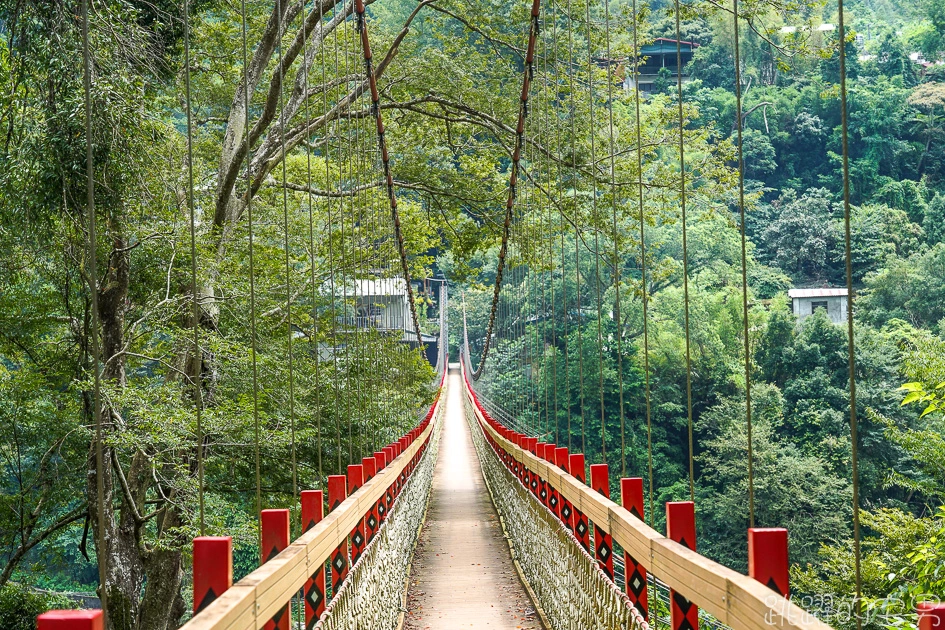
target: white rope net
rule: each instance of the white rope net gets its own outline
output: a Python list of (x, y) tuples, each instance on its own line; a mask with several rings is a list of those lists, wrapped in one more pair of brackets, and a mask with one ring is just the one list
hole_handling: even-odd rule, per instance
[[(322, 630), (395, 630), (398, 626), (408, 569), (430, 495), (442, 424), (434, 418), (434, 427), (428, 447), (375, 537), (352, 568), (338, 592), (314, 628)], [(436, 414), (442, 415), (446, 406), (442, 404)], [(440, 399), (445, 402), (445, 390)]]
[(464, 396), (466, 414), (485, 479), (513, 549), (513, 556), (518, 562), (526, 580), (537, 598), (537, 602), (554, 630), (649, 630), (648, 625), (628, 599), (605, 575), (591, 556), (582, 548), (577, 540), (546, 507), (536, 500), (502, 464), (486, 440), (469, 400)]

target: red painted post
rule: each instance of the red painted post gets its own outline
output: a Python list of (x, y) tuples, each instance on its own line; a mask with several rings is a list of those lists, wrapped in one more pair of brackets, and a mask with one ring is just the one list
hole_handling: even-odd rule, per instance
[[(366, 515), (362, 515), (358, 520), (356, 525), (351, 531), (350, 535), (351, 545), (351, 557), (352, 567), (360, 558), (366, 545), (366, 538), (365, 529)], [(348, 496), (352, 495), (363, 486), (364, 480), (364, 473), (362, 464), (357, 464), (353, 465), (349, 465), (347, 471), (347, 488)]]
[[(530, 470), (528, 477), (528, 489), (532, 492), (534, 496), (538, 497), (539, 489), (539, 478), (535, 470)], [(536, 456), (538, 439), (534, 437), (527, 438), (525, 445), (525, 450)]]
[[(261, 564), (267, 562), (276, 556), (289, 545), (290, 531), (290, 514), (288, 509), (270, 509), (261, 511), (260, 517), (261, 533)], [(276, 613), (264, 626), (265, 630), (289, 630), (290, 617), (288, 604)]]
[[(325, 609), (325, 573), (324, 566), (319, 566), (305, 584), (303, 590), (305, 605), (305, 620), (306, 628), (312, 628)], [(304, 533), (316, 525), (322, 520), (324, 513), (324, 495), (322, 490), (309, 490), (301, 492), (301, 506), (302, 528)]]
[(918, 616), (918, 630), (945, 630), (945, 603), (937, 602), (919, 602), (916, 608)]
[[(566, 529), (573, 532), (573, 507), (570, 501), (559, 492), (560, 506), (559, 516)], [(556, 447), (554, 457), (556, 465), (566, 473), (569, 473), (569, 455), (567, 447)]]
[[(348, 542), (346, 537), (334, 551), (331, 557), (331, 576), (332, 596), (334, 597), (340, 588), (348, 570)], [(329, 511), (335, 510), (347, 497), (347, 479), (345, 475), (329, 475), (328, 480), (328, 491)]]
[[(380, 524), (376, 503), (369, 511), (366, 520), (366, 529), (367, 541), (370, 542), (374, 537)], [(374, 456), (362, 458), (362, 464), (364, 472), (364, 479), (365, 483), (371, 480), (377, 473), (377, 461)]]
[[(645, 567), (625, 551), (624, 555), (625, 563), (625, 579), (627, 596), (643, 617), (648, 620), (648, 603), (647, 576)], [(621, 498), (622, 506), (630, 512), (633, 516), (642, 521), (644, 520), (644, 503), (643, 478), (621, 478)]]
[(232, 564), (232, 537), (198, 537), (193, 540), (193, 564), (194, 614), (200, 612), (232, 586), (233, 573)]
[[(549, 497), (547, 484), (545, 479), (539, 476), (538, 483), (538, 497), (542, 505), (547, 506)], [(543, 442), (537, 442), (536, 447), (536, 456), (540, 459), (545, 459), (545, 449), (547, 444)]]
[(789, 597), (789, 576), (788, 533), (786, 528), (748, 528), (748, 568), (749, 576), (767, 586), (782, 596)]
[[(667, 537), (694, 551), (696, 550), (696, 537), (694, 507), (694, 503), (690, 501), (666, 502)], [(671, 589), (670, 593), (671, 609), (671, 630), (698, 630), (698, 610), (697, 606), (678, 593)]]
[(37, 630), (103, 630), (104, 618), (101, 610), (52, 610), (37, 616)]
[[(378, 499), (376, 507), (379, 523), (383, 523), (386, 517), (387, 509), (387, 501), (385, 495), (383, 495)], [(388, 461), (386, 451), (382, 450), (374, 453), (375, 460), (377, 461), (377, 473), (380, 474), (386, 466)]]
[[(560, 518), (559, 514), (560, 508), (560, 492), (550, 482), (550, 475), (548, 480), (548, 506), (553, 515), (557, 518)], [(544, 459), (554, 467), (556, 461), (555, 459), (556, 445), (551, 443), (545, 445)]]
[[(608, 578), (613, 581), (614, 577), (613, 552), (613, 543), (612, 536), (594, 523), (595, 554), (598, 564)], [(593, 490), (609, 498), (609, 473), (607, 464), (595, 464), (590, 466), (591, 480), (591, 486)]]
[[(385, 494), (386, 503), (385, 512), (385, 517), (390, 511), (393, 505), (395, 494), (394, 492), (396, 483), (396, 478), (388, 487)], [(387, 465), (391, 465), (395, 457), (395, 450), (393, 446), (388, 446), (383, 449), (385, 453)]]
[[(575, 508), (574, 511), (574, 533), (578, 540), (586, 551), (590, 554), (590, 547), (589, 524), (587, 516)], [(582, 483), (586, 483), (585, 459), (583, 453), (577, 453), (569, 455), (569, 473)]]

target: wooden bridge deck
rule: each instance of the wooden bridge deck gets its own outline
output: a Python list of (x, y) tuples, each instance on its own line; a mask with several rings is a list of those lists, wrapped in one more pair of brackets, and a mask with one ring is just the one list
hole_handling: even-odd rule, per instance
[(458, 368), (450, 371), (446, 414), (427, 517), (414, 556), (408, 593), (405, 628), (411, 630), (451, 630), (473, 628), (541, 630), (543, 626), (516, 571), (494, 507), (488, 493), (464, 415), (463, 402), (463, 386)]

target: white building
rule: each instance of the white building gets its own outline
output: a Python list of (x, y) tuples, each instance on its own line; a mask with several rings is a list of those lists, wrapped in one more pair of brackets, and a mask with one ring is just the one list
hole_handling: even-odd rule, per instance
[(848, 304), (848, 292), (846, 288), (816, 288), (812, 289), (790, 289), (788, 294), (792, 302), (792, 309), (795, 316), (801, 321), (812, 314), (819, 308), (823, 308), (833, 323), (840, 324), (846, 321)]
[(355, 325), (359, 328), (376, 328), (382, 330), (401, 330), (413, 332), (414, 327), (410, 311), (405, 279), (400, 278), (387, 278), (374, 280), (361, 279), (353, 281), (353, 286), (349, 286), (348, 298), (353, 298), (355, 303)]

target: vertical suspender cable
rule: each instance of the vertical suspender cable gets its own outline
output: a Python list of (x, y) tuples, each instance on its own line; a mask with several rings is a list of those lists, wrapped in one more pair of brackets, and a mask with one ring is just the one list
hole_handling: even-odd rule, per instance
[(587, 453), (586, 442), (586, 433), (584, 373), (584, 356), (582, 322), (582, 308), (579, 245), (581, 240), (579, 217), (580, 213), (577, 184), (578, 176), (575, 126), (576, 106), (574, 95), (574, 54), (571, 0), (568, 0), (569, 79), (571, 152), (572, 178), (572, 193), (574, 201), (574, 214), (573, 218), (575, 238), (575, 310), (577, 318), (576, 329), (577, 334), (579, 390), (579, 406), (581, 425), (581, 452)]
[(684, 312), (686, 359), (686, 374), (689, 480), (690, 499), (694, 500), (693, 410), (692, 401), (692, 371), (691, 362), (688, 272), (687, 226), (685, 159), (684, 140), (684, 128), (681, 51), (680, 0), (674, 0), (675, 10), (675, 25), (677, 44), (677, 78), (679, 133), (680, 201), (682, 228), (682, 242), (684, 299), (685, 307)]
[(254, 242), (253, 225), (251, 155), (249, 117), (250, 95), (248, 75), (246, 0), (241, 0), (241, 31), (243, 74), (244, 118), (244, 137), (246, 161), (246, 200), (249, 247), (250, 315), (251, 357), (253, 401), (255, 476), (256, 494), (255, 500), (257, 516), (262, 510), (261, 486), (260, 431), (258, 388), (257, 343), (256, 326)]
[(839, 22), (839, 56), (841, 111), (842, 157), (845, 255), (846, 282), (848, 293), (847, 326), (851, 446), (851, 461), (854, 539), (854, 560), (856, 596), (855, 605), (857, 630), (862, 630), (861, 598), (862, 594), (861, 543), (859, 504), (858, 447), (858, 422), (856, 408), (855, 354), (854, 335), (854, 291), (852, 275), (851, 227), (850, 179), (849, 166), (849, 144), (846, 73), (846, 36), (843, 0), (838, 0)]
[(601, 463), (606, 463), (606, 434), (603, 377), (602, 297), (600, 270), (599, 222), (597, 179), (596, 141), (595, 135), (596, 131), (594, 107), (595, 93), (594, 89), (595, 77), (595, 66), (592, 51), (592, 28), (590, 6), (591, 2), (585, 2), (587, 39), (588, 69), (588, 89), (590, 153), (590, 165), (592, 189), (592, 225), (594, 232), (594, 251), (597, 324), (598, 378), (600, 410)]
[(616, 341), (621, 453), (620, 457), (622, 478), (627, 476), (623, 369), (622, 352), (622, 342), (623, 330), (621, 316), (621, 295), (620, 291), (622, 263), (620, 258), (617, 219), (617, 194), (615, 160), (615, 137), (613, 104), (614, 98), (613, 89), (614, 77), (610, 73), (612, 58), (609, 22), (610, 18), (609, 0), (605, 0), (605, 32), (607, 63), (608, 109), (608, 123), (611, 190), (613, 255), (613, 267), (615, 292), (614, 317), (616, 325)]
[[(337, 323), (337, 292), (335, 278), (334, 246), (332, 208), (331, 200), (329, 197), (326, 201), (327, 214), (326, 219), (326, 226), (328, 230), (328, 240), (331, 304), (332, 372), (333, 412), (335, 429), (336, 473), (343, 473), (341, 433), (340, 429), (341, 419), (339, 415), (339, 385), (337, 352), (338, 346)], [(331, 180), (330, 143), (326, 137), (325, 154), (326, 186)], [(338, 25), (333, 29), (335, 77), (338, 73)], [(323, 86), (324, 110), (328, 112), (328, 85), (325, 75), (325, 68), (323, 59)], [(338, 135), (340, 121), (336, 118), (334, 135)], [(339, 206), (344, 202), (339, 201)]]
[(644, 353), (644, 388), (647, 437), (649, 524), (653, 526), (654, 512), (654, 489), (650, 379), (649, 356), (648, 299), (644, 205), (643, 160), (639, 75), (639, 39), (638, 35), (639, 21), (637, 0), (633, 0), (632, 7), (634, 24), (633, 29), (633, 70), (635, 117), (636, 162), (638, 178), (638, 202), (641, 269), (641, 282)]
[(101, 378), (100, 374), (101, 352), (98, 335), (99, 331), (97, 252), (92, 124), (91, 87), (91, 58), (89, 46), (89, 33), (88, 0), (84, 0), (81, 5), (82, 15), (83, 75), (85, 115), (87, 210), (88, 282), (90, 286), (91, 334), (93, 373), (93, 413), (95, 428), (96, 499), (97, 505), (96, 552), (100, 584), (99, 593), (104, 619), (108, 617), (107, 568), (108, 553), (106, 549), (104, 491), (104, 449), (103, 442)]
[(185, 0), (183, 9), (184, 31), (186, 126), (188, 186), (187, 196), (191, 258), (191, 272), (193, 319), (193, 356), (194, 372), (191, 376), (194, 390), (197, 442), (198, 512), (200, 536), (205, 535), (204, 470), (203, 452), (204, 448), (204, 439), (202, 423), (202, 387), (201, 380), (203, 359), (200, 344), (200, 324), (197, 277), (197, 260), (194, 193), (193, 153), (190, 54), (189, 0)]
[[(284, 106), (284, 89), (280, 89), (279, 99), (280, 119), (280, 139), (282, 155), (282, 198), (284, 230), (284, 248), (287, 334), (287, 344), (288, 382), (291, 455), (292, 496), (298, 494), (295, 404), (293, 338), (292, 312), (291, 275), (289, 232), (287, 174), (287, 158), (285, 136), (286, 121)], [(283, 22), (284, 14), (282, 0), (277, 0), (279, 14), (278, 29), (279, 36), (278, 47), (278, 63), (281, 87), (283, 83)], [(305, 27), (303, 22), (303, 32)]]
[[(516, 131), (515, 147), (512, 158), (509, 191), (503, 228), (503, 235), (499, 255), (492, 304), (487, 332), (480, 363), (473, 373), (473, 380), (478, 380), (482, 375), (487, 359), (498, 306), (512, 220), (521, 153), (524, 134), (524, 124), (528, 111), (528, 96), (530, 83), (532, 79), (536, 38), (538, 31), (538, 22), (540, 7), (540, 0), (533, 0), (531, 10), (529, 34), (525, 63), (523, 84), (519, 106), (519, 113)], [(376, 90), (372, 79), (372, 94), (376, 94)]]
[(748, 492), (749, 510), (749, 527), (755, 527), (754, 511), (753, 447), (752, 438), (751, 360), (750, 354), (747, 268), (747, 249), (743, 147), (743, 108), (742, 101), (740, 55), (739, 12), (738, 0), (733, 0), (734, 49), (735, 63), (736, 120), (738, 165), (739, 207), (741, 228), (742, 304), (744, 348), (745, 395), (746, 408)]
[[(313, 324), (311, 342), (313, 354), (315, 377), (315, 385), (314, 389), (315, 399), (316, 443), (317, 477), (320, 483), (323, 478), (323, 470), (321, 432), (320, 377), (319, 379), (320, 353), (318, 343), (318, 313), (317, 309), (318, 297), (316, 282), (316, 263), (314, 229), (314, 214), (312, 196), (311, 146), (306, 151), (306, 160), (307, 200), (309, 238), (311, 295), (312, 303), (310, 308)], [(303, 89), (305, 94), (304, 105), (304, 114), (307, 128), (310, 124), (308, 70), (307, 68), (303, 79)], [(308, 63), (308, 39), (303, 16), (303, 63)], [(305, 16), (305, 2), (302, 0), (302, 9), (301, 14)], [(319, 15), (320, 23), (323, 16)]]

